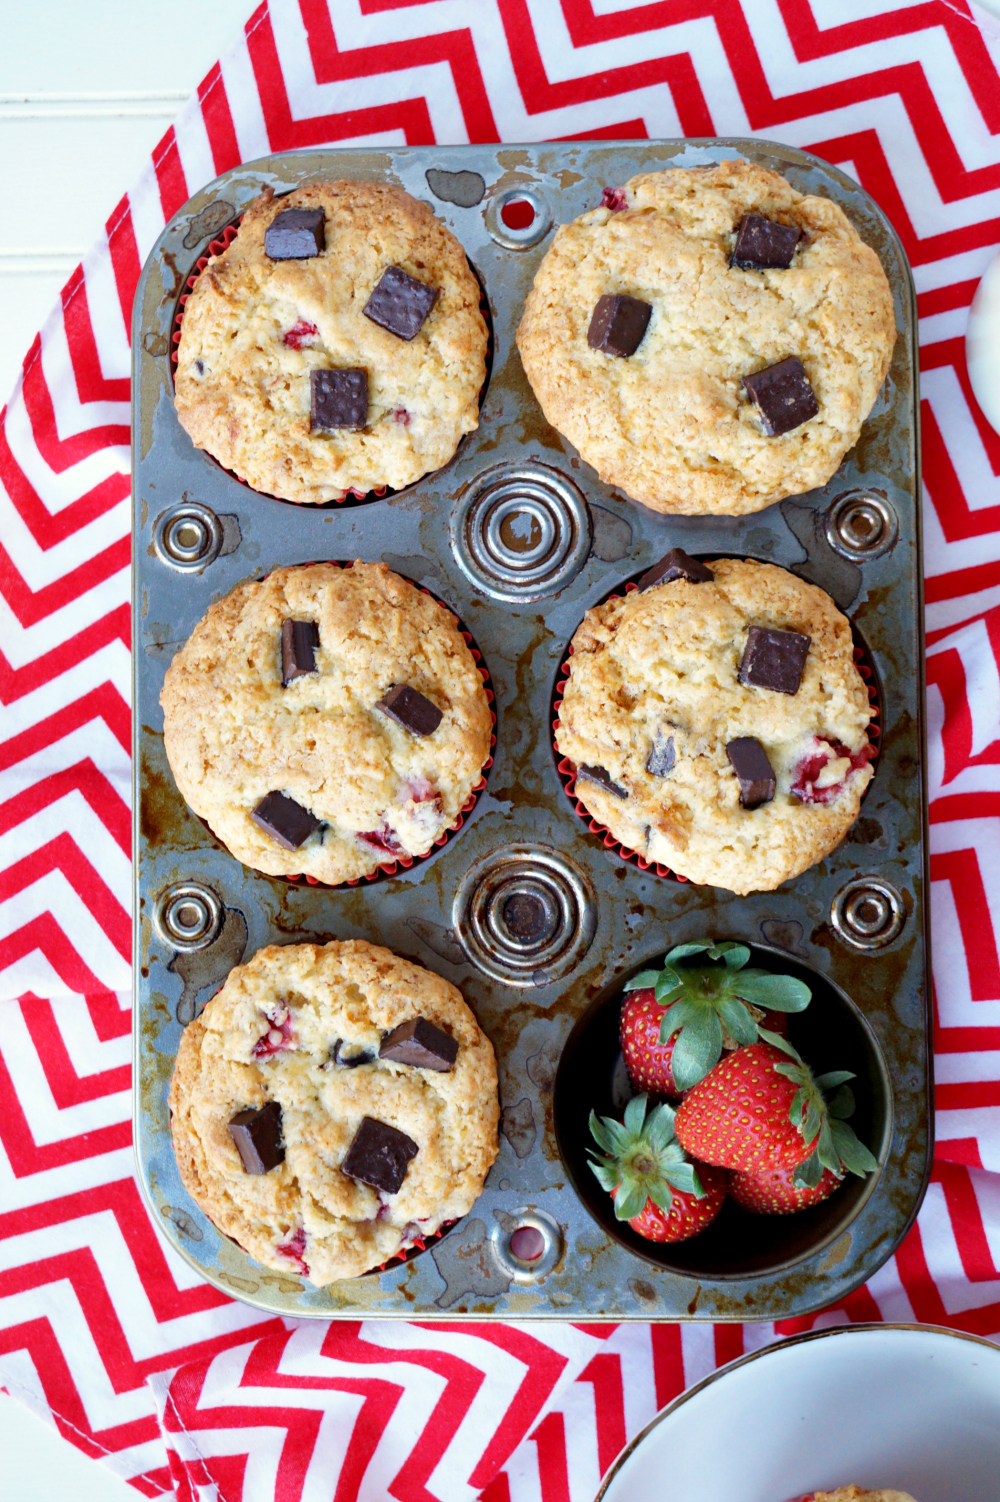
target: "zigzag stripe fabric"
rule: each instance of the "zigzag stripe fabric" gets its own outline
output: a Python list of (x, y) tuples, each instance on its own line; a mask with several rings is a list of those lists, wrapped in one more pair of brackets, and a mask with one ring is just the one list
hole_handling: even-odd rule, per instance
[[(268, 0), (204, 81), (67, 285), (27, 355), (0, 430), (0, 1384), (144, 1493), (200, 1502), (477, 1498), (493, 1502), (586, 1502), (619, 1449), (668, 1399), (731, 1358), (810, 1324), (863, 1319), (920, 1320), (1000, 1338), (1000, 442), (977, 408), (964, 363), (964, 328), (971, 295), (1000, 242), (1000, 27), (962, 0), (438, 0)], [(133, 1180), (129, 1120), (129, 322), (139, 269), (167, 219), (208, 178), (265, 152), (319, 144), (413, 143), (752, 133), (818, 152), (852, 173), (891, 215), (913, 264), (919, 294), (925, 491), (938, 1144), (932, 1183), (919, 1220), (895, 1257), (841, 1307), (788, 1325), (298, 1324), (264, 1316), (206, 1287), (157, 1237)]]

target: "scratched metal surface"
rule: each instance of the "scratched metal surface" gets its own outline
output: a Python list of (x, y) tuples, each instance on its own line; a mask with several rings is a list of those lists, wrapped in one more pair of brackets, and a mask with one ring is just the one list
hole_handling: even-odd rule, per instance
[[(175, 215), (150, 255), (135, 298), (134, 362), (135, 1142), (141, 1182), (165, 1236), (211, 1283), (265, 1309), (301, 1316), (773, 1319), (806, 1313), (845, 1295), (891, 1254), (916, 1212), (927, 1178), (930, 1144), (919, 484), (914, 295), (898, 238), (868, 195), (834, 167), (794, 150), (753, 140), (312, 151), (259, 160), (215, 180)], [(530, 187), (559, 224), (599, 202), (602, 188), (649, 168), (710, 163), (735, 154), (778, 168), (801, 190), (824, 192), (841, 204), (882, 259), (895, 293), (899, 338), (890, 377), (855, 449), (826, 488), (742, 519), (658, 517), (604, 486), (542, 417), (523, 376), (513, 339), (523, 301), (551, 235), (532, 248), (509, 250), (490, 237), (486, 216), (505, 188)], [(209, 998), (231, 967), (266, 943), (367, 937), (442, 973), (460, 987), (497, 1048), (504, 1119), (499, 1156), (472, 1214), (421, 1254), (371, 1276), (322, 1289), (263, 1270), (215, 1228), (181, 1188), (170, 1144), (166, 1094), (183, 1018)], [(775, 893), (742, 898), (657, 877), (619, 859), (577, 817), (561, 788), (550, 744), (550, 701), (557, 666), (584, 610), (678, 544), (693, 553), (746, 555), (791, 567), (829, 590), (868, 643), (881, 682), (884, 726), (881, 760), (854, 832), (828, 860)], [(439, 853), (390, 879), (334, 890), (290, 884), (244, 869), (184, 807), (164, 759), (159, 692), (171, 656), (213, 600), (281, 563), (353, 558), (382, 559), (450, 604), (474, 634), (491, 672), (498, 718), (496, 754), (487, 789), (461, 831)], [(783, 1269), (735, 1277), (660, 1265), (612, 1240), (583, 1205), (560, 1158), (553, 1125), (553, 1084), (560, 1054), (577, 1018), (670, 944), (706, 934), (768, 944), (850, 997), (880, 1045), (892, 1108), (883, 1111), (882, 1170), (874, 1187), (828, 1218), (809, 1255)], [(317, 509), (290, 505), (251, 492), (194, 449), (173, 415), (168, 349), (177, 295), (211, 237), (269, 183), (280, 189), (331, 176), (395, 182), (429, 203), (464, 245), (488, 292), (496, 351), (479, 427), (447, 467), (404, 492), (367, 504)], [(466, 958), (453, 927), (454, 895), (471, 865), (520, 841), (557, 848), (587, 873), (596, 897), (596, 937), (571, 974), (519, 989), (493, 981)], [(486, 467), (536, 459), (570, 477), (590, 505), (594, 543), (584, 566), (558, 594), (527, 604), (500, 603), (475, 586), (458, 565), (448, 529), (455, 506)], [(901, 937), (878, 955), (851, 952), (830, 927), (831, 898), (853, 875), (887, 876), (903, 894), (907, 916)], [(858, 566), (825, 542), (822, 513), (847, 489), (869, 485), (897, 510), (900, 538), (889, 553)], [(225, 902), (225, 927), (209, 949), (181, 956), (164, 945), (149, 920), (157, 893), (184, 878), (206, 881)], [(162, 564), (151, 543), (156, 517), (181, 498), (200, 502), (225, 519), (223, 553), (200, 573), (179, 574)], [(490, 1247), (527, 1209), (552, 1217), (564, 1242), (557, 1266), (541, 1279), (512, 1280)]]

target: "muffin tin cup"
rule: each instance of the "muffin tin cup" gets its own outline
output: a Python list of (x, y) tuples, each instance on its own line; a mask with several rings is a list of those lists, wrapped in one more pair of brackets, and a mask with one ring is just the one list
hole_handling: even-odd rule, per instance
[[(751, 1320), (799, 1318), (845, 1297), (894, 1252), (917, 1211), (929, 1171), (931, 1139), (916, 322), (912, 283), (899, 242), (878, 207), (840, 170), (787, 146), (750, 140), (322, 150), (292, 153), (233, 169), (197, 195), (168, 223), (142, 274), (134, 314), (134, 602), (135, 1142), (139, 1181), (152, 1213), (178, 1254), (216, 1288), (286, 1317)], [(739, 156), (782, 171), (799, 191), (826, 193), (842, 205), (881, 257), (895, 295), (899, 340), (890, 377), (855, 448), (826, 487), (742, 518), (654, 515), (602, 483), (544, 420), (524, 378), (513, 340), (552, 223), (576, 217), (637, 172)], [(502, 1114), (498, 1156), (476, 1205), (445, 1234), (366, 1276), (317, 1289), (299, 1277), (270, 1273), (220, 1234), (181, 1186), (170, 1140), (166, 1095), (182, 1029), (239, 963), (265, 945), (356, 938), (378, 943), (457, 984), (497, 1051)], [(856, 823), (837, 851), (776, 891), (746, 896), (658, 876), (593, 835), (568, 795), (552, 749), (553, 694), (572, 634), (589, 607), (625, 589), (673, 546), (699, 556), (754, 557), (794, 571), (825, 589), (852, 623), (879, 696), (879, 762)], [(169, 661), (210, 606), (243, 581), (307, 559), (378, 560), (448, 604), (488, 664), (497, 720), (488, 782), (445, 843), (406, 868), (335, 888), (266, 876), (234, 861), (184, 805), (165, 759), (158, 697)], [(178, 299), (208, 248), (268, 184), (278, 193), (312, 180), (350, 177), (395, 183), (432, 205), (458, 238), (487, 292), (492, 322), (493, 366), (479, 422), (448, 465), (404, 491), (356, 503), (282, 506), (236, 481), (192, 446), (173, 412), (169, 353)], [(567, 1123), (566, 1099), (606, 1109), (582, 1041), (605, 1005), (610, 1048), (622, 981), (678, 942), (730, 937), (757, 947), (778, 968), (806, 967), (822, 993), (810, 1010), (856, 1042), (881, 1170), (868, 1184), (841, 1189), (820, 1217), (791, 1219), (761, 1217), (757, 1261), (736, 1265), (696, 1239), (663, 1261), (603, 1222)], [(529, 233), (505, 226), (503, 204), (526, 195), (539, 212)]]
[[(220, 235), (209, 243), (205, 253), (198, 258), (195, 271), (187, 277), (184, 291), (177, 300), (170, 337), (170, 364), (171, 386), (175, 380), (184, 310), (188, 300), (201, 274), (207, 267), (211, 258), (222, 254), (237, 238), (241, 217), (225, 227)], [(469, 265), (481, 288), (480, 310), (487, 328), (486, 376), (479, 395), (480, 410), (488, 387), (492, 364), (493, 342), (490, 312), (487, 296), (475, 267)], [(397, 492), (384, 485), (364, 491), (351, 486), (329, 504), (341, 505), (366, 503)], [(203, 456), (238, 483), (257, 494), (269, 495), (269, 492), (258, 491), (239, 475), (227, 469), (207, 450), (201, 450)], [(307, 505), (312, 503), (291, 501), (280, 497), (269, 496), (280, 504)], [(423, 483), (425, 476), (413, 484)]]
[[(712, 1226), (687, 1241), (668, 1244), (651, 1243), (615, 1217), (612, 1200), (590, 1171), (588, 1147), (598, 1151), (587, 1128), (589, 1113), (620, 1116), (625, 1100), (638, 1093), (628, 1080), (619, 1044), (619, 1020), (627, 975), (615, 977), (579, 1019), (564, 1048), (556, 1075), (553, 1107), (555, 1131), (563, 1164), (584, 1204), (605, 1233), (650, 1264), (683, 1275), (727, 1281), (787, 1275), (805, 1260), (821, 1255), (846, 1233), (875, 1192), (892, 1137), (892, 1092), (885, 1059), (875, 1035), (849, 996), (815, 969), (766, 945), (752, 944), (751, 965), (804, 980), (813, 993), (806, 1010), (788, 1016), (790, 1040), (817, 1075), (831, 1069), (851, 1069), (857, 1106), (850, 1123), (877, 1160), (880, 1168), (865, 1179), (849, 1174), (834, 1194), (820, 1204), (789, 1215), (756, 1215), (744, 1210), (728, 1197)], [(654, 952), (630, 969), (631, 974), (662, 964), (663, 954)]]
[[(560, 752), (556, 739), (559, 726), (559, 713), (570, 672), (574, 650), (571, 643), (558, 671), (552, 697), (552, 747), (556, 761), (556, 768), (565, 793), (578, 817), (586, 822), (592, 834), (601, 838), (605, 849), (612, 851), (626, 861), (634, 862), (642, 872), (653, 871), (658, 877), (686, 883), (691, 879), (660, 863), (647, 861), (641, 854), (617, 839), (586, 807), (575, 791), (578, 772), (577, 766)], [(870, 764), (877, 769), (881, 731), (880, 718), (881, 710), (874, 665), (865, 647), (858, 643), (855, 630), (854, 662), (865, 683), (873, 713), (867, 728)], [(624, 590), (614, 590), (591, 608), (628, 595), (637, 589), (637, 579), (627, 581)]]

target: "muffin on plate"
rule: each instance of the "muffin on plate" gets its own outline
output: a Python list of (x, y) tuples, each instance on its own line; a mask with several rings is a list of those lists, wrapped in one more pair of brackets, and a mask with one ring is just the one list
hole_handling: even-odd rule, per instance
[(833, 1491), (817, 1491), (792, 1500), (792, 1502), (915, 1502), (911, 1495), (895, 1489), (887, 1489), (865, 1490), (853, 1484)]
[(183, 1033), (170, 1088), (171, 1133), (182, 1182), (208, 1217), (263, 1265), (280, 1272), (302, 1274), (318, 1285), (363, 1274), (469, 1212), (497, 1154), (499, 1109), (494, 1051), (456, 987), (438, 976), (365, 941), (266, 947), (231, 972), (222, 989)]
[(855, 660), (850, 624), (824, 591), (773, 565), (724, 558), (703, 563), (675, 549), (629, 593), (590, 609), (576, 633), (556, 729), (556, 748), (577, 768), (573, 795), (624, 847), (693, 881), (743, 893), (770, 890), (818, 862), (839, 844), (858, 815), (861, 797), (873, 774), (868, 726), (874, 712)]
[(800, 195), (781, 175), (750, 163), (728, 160), (716, 166), (641, 174), (605, 197), (609, 201), (558, 230), (535, 278), (516, 337), (525, 371), (548, 421), (570, 440), (603, 481), (661, 512), (743, 514), (825, 484), (856, 441), (887, 374), (896, 336), (892, 294), (880, 262), (838, 206), (826, 197)]
[(262, 582), (246, 581), (211, 607), (170, 664), (162, 692), (165, 750), (181, 794), (237, 859), (270, 875), (306, 875), (332, 885), (370, 875), (400, 856), (423, 856), (460, 817), (489, 757), (492, 721), (483, 679), (455, 617), (427, 594), (383, 565), (358, 562), (347, 568), (327, 563), (277, 569)]
[(312, 183), (277, 199), (269, 187), (244, 213), (236, 239), (203, 269), (182, 313), (174, 401), (180, 422), (195, 443), (256, 489), (288, 501), (317, 504), (382, 487), (402, 488), (449, 461), (463, 436), (478, 427), (478, 398), (485, 376), (487, 330), (480, 308), (481, 290), (460, 244), (426, 206), (400, 189), (380, 183)]

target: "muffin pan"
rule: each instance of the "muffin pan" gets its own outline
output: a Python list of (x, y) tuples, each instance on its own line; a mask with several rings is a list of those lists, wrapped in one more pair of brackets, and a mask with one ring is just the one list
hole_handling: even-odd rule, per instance
[[(752, 139), (318, 151), (265, 158), (222, 175), (175, 214), (149, 256), (137, 292), (133, 322), (135, 1139), (140, 1181), (163, 1235), (208, 1282), (259, 1307), (292, 1316), (332, 1317), (772, 1320), (807, 1314), (847, 1295), (894, 1252), (916, 1213), (930, 1172), (931, 1126), (923, 668), (915, 297), (905, 255), (887, 219), (856, 183), (827, 163), (791, 148)], [(880, 256), (894, 293), (899, 337), (889, 378), (855, 448), (826, 487), (744, 518), (658, 516), (603, 485), (541, 416), (512, 343), (524, 300), (553, 230), (639, 171), (710, 164), (735, 155), (781, 171), (797, 189), (833, 197)], [(471, 1214), (440, 1237), (379, 1272), (319, 1290), (295, 1276), (266, 1271), (214, 1227), (182, 1189), (171, 1148), (166, 1095), (181, 1030), (240, 960), (265, 944), (359, 937), (381, 943), (456, 982), (497, 1048), (503, 1113), (499, 1157)], [(678, 545), (693, 555), (741, 555), (779, 564), (824, 587), (849, 617), (877, 682), (881, 730), (878, 766), (849, 839), (825, 861), (776, 892), (742, 898), (640, 869), (593, 831), (564, 793), (550, 734), (553, 696), (569, 642), (585, 611)], [(390, 877), (333, 889), (267, 877), (239, 865), (184, 806), (164, 757), (159, 693), (170, 659), (214, 599), (281, 564), (359, 558), (383, 561), (448, 604), (472, 633), (496, 694), (497, 740), (485, 788), (448, 844)], [(446, 467), (397, 494), (307, 508), (255, 493), (193, 447), (173, 414), (170, 352), (178, 301), (200, 256), (267, 183), (280, 193), (311, 179), (343, 177), (393, 182), (429, 203), (462, 243), (486, 291), (493, 325), (492, 365), (478, 427)], [(758, 963), (802, 975), (815, 987), (812, 1007), (796, 1021), (795, 1038), (819, 1067), (853, 1067), (858, 1075), (858, 1126), (881, 1168), (802, 1216), (753, 1218), (728, 1205), (716, 1228), (689, 1243), (658, 1249), (617, 1224), (585, 1164), (586, 1113), (609, 1111), (622, 1089), (614, 1021), (622, 983), (676, 943), (705, 936), (754, 944)]]

